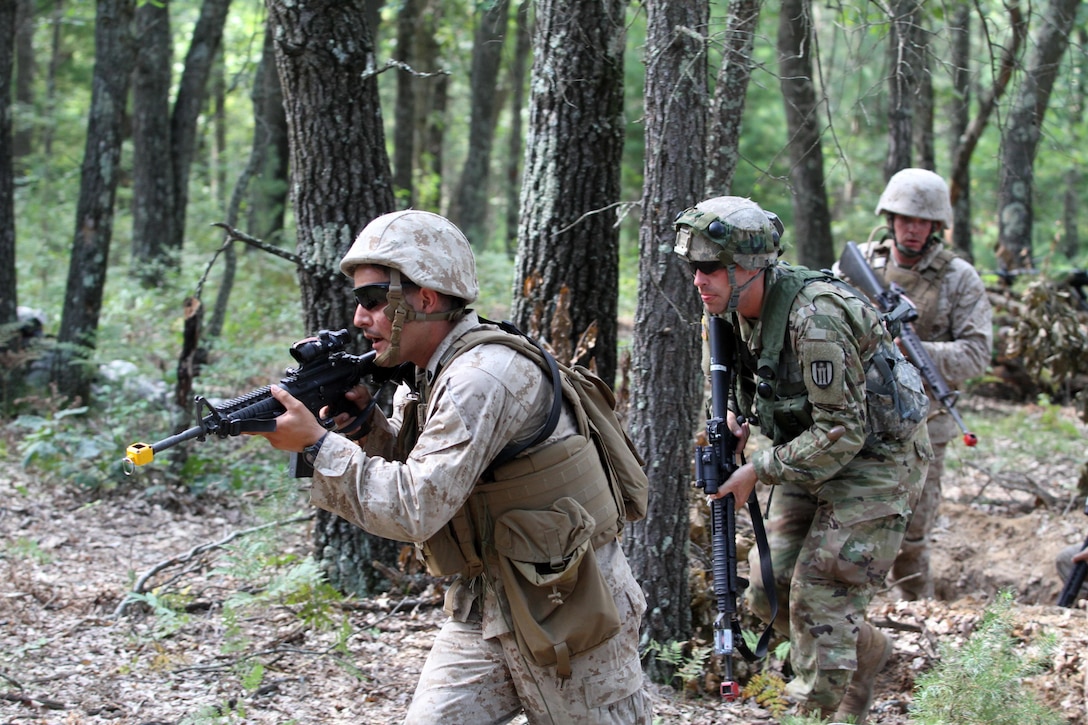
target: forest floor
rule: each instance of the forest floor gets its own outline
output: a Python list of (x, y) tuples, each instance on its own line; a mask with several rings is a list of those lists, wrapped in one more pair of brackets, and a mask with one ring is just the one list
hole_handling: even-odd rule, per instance
[[(82, 724), (225, 723), (396, 723), (401, 719), (442, 614), (438, 594), (401, 599), (390, 595), (335, 608), (330, 629), (309, 626), (303, 604), (272, 603), (258, 597), (226, 618), (224, 604), (248, 584), (234, 577), (244, 561), (226, 566), (224, 550), (211, 545), (259, 524), (244, 497), (117, 491), (99, 499), (41, 484), (10, 460), (0, 481), (0, 723)], [(948, 473), (934, 552), (937, 598), (916, 602), (897, 602), (883, 591), (871, 606), (872, 620), (895, 638), (894, 655), (878, 678), (871, 724), (906, 724), (916, 677), (937, 663), (941, 646), (963, 643), (999, 590), (1015, 590), (1015, 636), (1027, 643), (1043, 632), (1055, 635), (1058, 645), (1045, 672), (1007, 685), (1011, 691), (1026, 688), (1073, 725), (1088, 725), (1088, 611), (1054, 606), (1061, 586), (1052, 562), (1062, 546), (1083, 541), (1088, 521), (1071, 496), (1082, 460), (1039, 460), (1027, 470), (1009, 471), (977, 454)], [(725, 704), (716, 694), (649, 685), (657, 723), (772, 723), (776, 718), (749, 700)], [(161, 565), (155, 580), (185, 594), (187, 607), (179, 613), (132, 604), (115, 616), (135, 581)], [(273, 529), (278, 551), (305, 559), (310, 547), (308, 523), (298, 522)], [(970, 415), (1022, 415), (1023, 408), (986, 400), (972, 403)], [(1014, 442), (992, 440), (979, 444), (996, 452)]]

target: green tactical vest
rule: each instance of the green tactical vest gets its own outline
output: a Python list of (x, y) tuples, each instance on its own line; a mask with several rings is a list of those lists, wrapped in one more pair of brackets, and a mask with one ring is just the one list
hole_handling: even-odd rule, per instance
[[(863, 296), (827, 271), (782, 266), (780, 274), (768, 290), (761, 316), (760, 355), (754, 366), (756, 382), (753, 398), (755, 416), (764, 434), (777, 446), (789, 441), (813, 425), (812, 406), (805, 387), (803, 371), (794, 350), (786, 346), (787, 323), (795, 299), (804, 287), (815, 281), (829, 282), (863, 300)], [(909, 436), (925, 419), (929, 404), (920, 375), (889, 338), (865, 364), (866, 374), (867, 433), (878, 438), (900, 438)], [(749, 353), (747, 367), (752, 368), (752, 357)]]

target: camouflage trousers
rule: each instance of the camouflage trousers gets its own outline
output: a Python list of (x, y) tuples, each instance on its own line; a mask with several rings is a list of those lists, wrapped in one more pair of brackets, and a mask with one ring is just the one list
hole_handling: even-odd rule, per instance
[[(932, 453), (924, 426), (914, 438), (899, 445), (866, 447), (833, 478), (811, 489), (785, 484), (775, 485), (767, 524), (779, 611), (774, 627), (790, 639), (790, 662), (795, 676), (787, 688), (790, 695), (805, 710), (833, 712), (841, 700), (857, 666), (857, 637), (875, 588), (882, 586), (905, 534), (912, 509), (920, 495)], [(760, 572), (758, 550), (751, 549), (751, 585), (746, 595), (750, 608), (766, 620), (771, 614)]]
[(941, 476), (943, 472), (947, 443), (933, 444), (934, 457), (930, 463), (920, 499), (914, 509), (902, 544), (891, 571), (891, 580), (900, 581), (899, 590), (901, 597), (913, 600), (933, 596), (934, 592), (930, 568), (930, 533), (935, 523), (942, 498)]
[(484, 640), (479, 619), (461, 622), (450, 619), (444, 623), (427, 658), (405, 721), (405, 725), (432, 725), (436, 723), (460, 723), (478, 725), (506, 723), (523, 711), (531, 725), (651, 725), (652, 707), (643, 684), (644, 678), (637, 649), (643, 604), (621, 597), (616, 600), (622, 626), (621, 631), (604, 644), (571, 659), (572, 675), (566, 682), (557, 679), (555, 667), (539, 667), (520, 652), (512, 632)]

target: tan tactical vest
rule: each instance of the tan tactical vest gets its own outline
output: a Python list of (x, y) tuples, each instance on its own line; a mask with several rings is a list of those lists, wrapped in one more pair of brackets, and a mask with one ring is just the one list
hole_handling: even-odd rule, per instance
[[(895, 241), (891, 239), (886, 239), (871, 247), (867, 260), (876, 273), (887, 283), (895, 283), (901, 287), (919, 311), (919, 318), (912, 323), (916, 333), (921, 340), (935, 340), (933, 327), (935, 320), (934, 312), (939, 302), (944, 276), (950, 269), (950, 264), (957, 254), (946, 248), (942, 248), (927, 267), (921, 271), (896, 264), (891, 257), (891, 250)], [(883, 265), (874, 265), (873, 260), (881, 256), (884, 260)]]

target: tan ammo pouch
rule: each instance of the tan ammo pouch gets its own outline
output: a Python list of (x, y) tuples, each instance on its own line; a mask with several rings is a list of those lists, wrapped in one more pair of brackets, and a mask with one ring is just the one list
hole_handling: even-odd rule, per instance
[(467, 507), (463, 506), (446, 525), (425, 542), (417, 543), (417, 550), (425, 565), (429, 574), (433, 576), (444, 576), (460, 574), (468, 580), (483, 572), (483, 563), (477, 551), (472, 524), (467, 513)]
[(571, 657), (602, 644), (620, 630), (619, 614), (610, 590), (599, 569), (591, 541), (596, 522), (576, 500), (565, 496), (559, 499), (547, 510), (511, 510), (500, 516), (495, 523), (494, 543), (504, 590), (509, 604), (513, 629), (520, 650), (540, 666), (555, 665), (558, 677), (565, 680), (572, 675)]
[(618, 511), (595, 444), (583, 436), (574, 435), (496, 468), (493, 482), (479, 485), (471, 501), (477, 520), (495, 522), (491, 540), (512, 617), (512, 626), (520, 649), (539, 666), (556, 665), (559, 678), (571, 677), (570, 659), (603, 643), (619, 631), (619, 617), (613, 596), (598, 567), (594, 549), (614, 540), (620, 527)]

